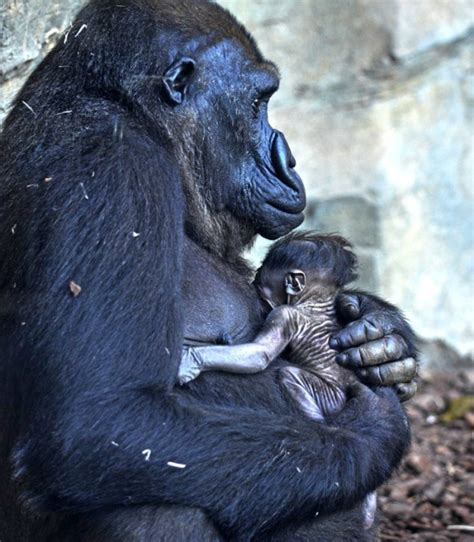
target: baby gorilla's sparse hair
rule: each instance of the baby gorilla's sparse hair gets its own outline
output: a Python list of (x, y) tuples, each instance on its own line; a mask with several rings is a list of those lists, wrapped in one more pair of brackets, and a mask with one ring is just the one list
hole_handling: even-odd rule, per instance
[(308, 273), (316, 273), (321, 280), (328, 281), (339, 287), (345, 286), (357, 278), (357, 258), (353, 252), (351, 243), (343, 237), (335, 234), (322, 235), (312, 231), (297, 231), (289, 234), (279, 240), (272, 245), (256, 275), (256, 283), (260, 282), (265, 271), (299, 269)]

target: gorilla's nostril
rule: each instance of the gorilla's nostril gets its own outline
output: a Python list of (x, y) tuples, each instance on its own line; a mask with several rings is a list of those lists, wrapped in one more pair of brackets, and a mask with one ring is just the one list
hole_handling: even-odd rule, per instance
[(294, 169), (296, 162), (292, 154), (284, 136), (281, 132), (275, 130), (271, 147), (271, 161), (277, 178), (281, 181), (281, 185), (275, 189), (277, 196), (273, 197), (272, 204), (279, 209), (290, 212), (299, 213), (303, 210), (306, 201), (304, 187), (301, 179)]
[(272, 144), (271, 155), (272, 161), (275, 168), (278, 172), (282, 170), (284, 171), (288, 169), (294, 168), (296, 165), (296, 161), (283, 134), (275, 129), (275, 132)]

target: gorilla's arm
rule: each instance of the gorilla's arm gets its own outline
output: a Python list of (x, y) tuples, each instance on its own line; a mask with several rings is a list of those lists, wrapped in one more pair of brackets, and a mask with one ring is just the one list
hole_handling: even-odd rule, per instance
[[(236, 407), (207, 409), (198, 405), (183, 408), (173, 397), (142, 390), (118, 393), (114, 396), (88, 397), (80, 406), (86, 413), (73, 418), (70, 412), (64, 413), (57, 422), (62, 435), (44, 435), (44, 427), (37, 428), (43, 435), (31, 434), (20, 442), (14, 456), (16, 474), (26, 485), (25, 497), (28, 503), (40, 509), (54, 511), (86, 512), (109, 506), (170, 503), (203, 508), (225, 532), (247, 539), (264, 529), (270, 529), (293, 518), (303, 518), (350, 508), (386, 480), (402, 456), (409, 435), (397, 399), (390, 390), (378, 396), (367, 390), (349, 401), (346, 407), (329, 426), (294, 416), (279, 417), (264, 411), (259, 412)], [(89, 403), (97, 403), (101, 408), (91, 408)], [(280, 481), (277, 492), (273, 487), (276, 481)]]
[(330, 346), (340, 351), (336, 359), (344, 367), (354, 369), (361, 380), (371, 385), (395, 385), (401, 400), (407, 400), (415, 394), (417, 387), (415, 380), (417, 372), (417, 360), (416, 337), (411, 327), (399, 309), (375, 295), (360, 291), (346, 291), (338, 296), (336, 301), (339, 319), (344, 326), (330, 341)]

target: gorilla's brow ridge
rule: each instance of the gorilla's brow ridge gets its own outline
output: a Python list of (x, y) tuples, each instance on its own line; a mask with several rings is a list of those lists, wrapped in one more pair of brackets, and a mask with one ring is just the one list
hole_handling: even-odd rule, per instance
[(277, 65), (273, 62), (268, 60), (264, 60), (262, 64), (263, 68), (269, 71), (279, 80), (281, 79), (281, 74), (279, 69)]

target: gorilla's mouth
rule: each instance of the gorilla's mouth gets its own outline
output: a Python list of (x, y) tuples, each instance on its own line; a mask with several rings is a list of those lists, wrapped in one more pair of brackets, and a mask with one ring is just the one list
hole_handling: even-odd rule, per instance
[(267, 202), (262, 209), (264, 219), (259, 221), (258, 233), (264, 237), (271, 240), (285, 235), (300, 225), (304, 220), (304, 214), (301, 205), (297, 208), (280, 203), (273, 203)]
[(299, 197), (300, 201), (296, 202), (292, 202), (288, 200), (283, 199), (275, 200), (271, 200), (267, 203), (276, 210), (286, 214), (295, 215), (302, 215), (306, 204), (305, 198)]
[(303, 184), (301, 179), (295, 171), (289, 167), (284, 169), (279, 167), (273, 162), (271, 171), (267, 169), (266, 175), (267, 189), (267, 194), (257, 215), (258, 227), (258, 233), (264, 237), (271, 240), (285, 235), (300, 225), (304, 219), (304, 209), (306, 205), (306, 196)]

